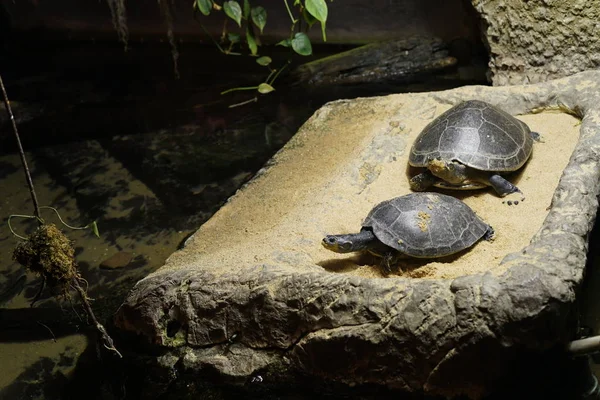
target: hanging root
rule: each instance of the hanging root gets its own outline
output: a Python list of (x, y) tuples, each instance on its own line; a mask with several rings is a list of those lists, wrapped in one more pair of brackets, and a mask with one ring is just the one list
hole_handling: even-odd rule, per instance
[[(114, 27), (117, 32), (119, 39), (124, 45), (125, 52), (128, 50), (129, 31), (128, 30), (125, 0), (106, 0), (111, 12), (112, 21)], [(176, 78), (180, 78), (178, 66), (179, 52), (176, 43), (173, 27), (173, 17), (172, 8), (173, 4), (168, 0), (157, 0), (167, 28), (167, 37), (171, 48), (171, 52), (173, 63), (173, 67)]]
[(103, 325), (98, 322), (90, 305), (87, 293), (87, 282), (78, 272), (74, 257), (74, 249), (71, 241), (53, 224), (42, 224), (24, 241), (18, 244), (13, 253), (13, 258), (27, 269), (40, 275), (45, 283), (52, 287), (58, 287), (63, 298), (70, 299), (70, 289), (75, 289), (79, 295), (81, 299), (87, 314), (100, 334), (104, 347), (115, 352), (119, 357), (123, 357), (114, 346), (113, 342)]
[(174, 73), (177, 79), (180, 77), (178, 67), (178, 62), (179, 54), (176, 43), (173, 28), (173, 16), (171, 10), (172, 5), (169, 2), (169, 0), (157, 0), (164, 17), (167, 28), (167, 36), (169, 43), (171, 47), (171, 52), (173, 63)]
[(128, 47), (129, 32), (128, 31), (126, 12), (125, 4), (125, 0), (107, 0), (107, 2), (111, 12), (112, 20), (113, 24), (121, 42), (124, 44), (124, 50), (127, 51)]
[(104, 347), (108, 350), (113, 351), (122, 359), (122, 354), (115, 348), (113, 340), (107, 332), (104, 326), (97, 320), (89, 302), (90, 300), (82, 286), (82, 283), (88, 284), (86, 280), (80, 277), (74, 277), (71, 283), (71, 285), (78, 293), (81, 299), (85, 309), (88, 316), (92, 321), (95, 327), (100, 334), (100, 338)]

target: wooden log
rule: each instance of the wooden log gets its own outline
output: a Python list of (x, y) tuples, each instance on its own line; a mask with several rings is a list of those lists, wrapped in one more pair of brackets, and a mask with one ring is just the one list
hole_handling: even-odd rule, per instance
[(323, 86), (391, 82), (408, 82), (420, 76), (447, 70), (456, 65), (457, 59), (450, 56), (446, 45), (439, 39), (431, 37), (417, 36), (412, 36), (402, 39), (373, 43), (355, 48), (351, 50), (300, 65), (292, 71), (291, 76), (295, 83), (311, 86)]

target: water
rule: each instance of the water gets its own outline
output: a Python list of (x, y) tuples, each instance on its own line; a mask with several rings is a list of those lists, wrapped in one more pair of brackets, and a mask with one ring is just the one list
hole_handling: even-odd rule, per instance
[[(312, 110), (306, 107), (299, 109), (305, 114), (292, 114), (277, 98), (230, 110), (227, 105), (245, 98), (241, 96), (220, 97), (219, 91), (256, 78), (256, 71), (248, 70), (241, 81), (230, 66), (230, 58), (215, 56), (214, 49), (200, 49), (199, 60), (181, 64), (193, 69), (203, 57), (212, 57), (212, 67), (197, 72), (181, 71), (183, 80), (175, 81), (167, 49), (138, 46), (125, 55), (118, 46), (86, 44), (69, 44), (61, 49), (41, 46), (31, 52), (14, 54), (13, 64), (2, 72), (18, 123), (40, 204), (56, 206), (66, 223), (80, 227), (96, 219), (100, 230), (100, 239), (88, 231), (63, 229), (74, 242), (79, 270), (88, 283), (93, 308), (101, 320), (108, 320), (135, 282), (160, 267), (172, 252), (285, 143)], [(12, 250), (19, 240), (10, 233), (6, 221), (10, 214), (33, 214), (32, 205), (11, 131), (7, 129), (0, 138), (0, 177), (2, 184), (0, 239), (0, 292), (2, 299), (0, 340), (0, 398), (63, 398), (64, 392), (72, 390), (67, 383), (78, 364), (95, 365), (94, 334), (78, 301), (57, 303), (49, 290), (45, 290), (35, 308), (28, 307), (41, 286), (41, 280), (10, 260)], [(36, 227), (32, 219), (12, 218), (13, 229), (23, 236)], [(121, 268), (103, 268), (100, 264), (116, 257), (121, 259)], [(43, 210), (43, 219), (60, 225), (56, 215), (51, 210)], [(147, 68), (142, 62), (155, 64)], [(7, 121), (3, 110), (1, 121)]]

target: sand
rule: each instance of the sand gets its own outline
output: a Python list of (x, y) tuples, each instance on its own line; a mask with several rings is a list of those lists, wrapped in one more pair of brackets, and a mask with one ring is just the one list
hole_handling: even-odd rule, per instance
[(334, 254), (319, 244), (326, 234), (349, 233), (358, 231), (364, 218), (373, 206), (384, 200), (409, 193), (407, 159), (410, 145), (426, 124), (450, 107), (423, 95), (397, 95), (353, 102), (337, 102), (318, 111), (274, 159), (275, 164), (242, 189), (189, 240), (185, 248), (170, 257), (161, 272), (184, 268), (203, 269), (215, 274), (234, 273), (243, 268), (265, 265), (311, 271), (324, 271), (376, 278), (391, 277), (399, 275), (415, 278), (453, 278), (464, 275), (489, 271), (495, 274), (504, 272), (506, 267), (500, 263), (507, 254), (521, 251), (540, 228), (548, 212), (554, 191), (579, 137), (579, 120), (565, 113), (547, 112), (517, 117), (543, 136), (543, 142), (535, 143), (532, 157), (519, 174), (509, 179), (525, 193), (526, 200), (517, 205), (508, 206), (492, 189), (444, 192), (461, 198), (484, 220), (496, 230), (496, 236), (493, 242), (481, 241), (467, 251), (445, 259), (404, 261), (399, 264), (399, 270), (391, 275), (385, 274), (380, 259), (362, 255)]

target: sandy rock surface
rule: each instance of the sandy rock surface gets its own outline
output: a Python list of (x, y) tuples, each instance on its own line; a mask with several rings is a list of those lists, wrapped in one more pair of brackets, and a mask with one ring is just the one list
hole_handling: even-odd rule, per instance
[[(411, 94), (333, 102), (320, 109), (256, 177), (244, 187), (188, 240), (184, 249), (173, 254), (162, 269), (139, 282), (114, 319), (121, 330), (138, 334), (140, 341), (163, 347), (167, 353), (155, 360), (167, 371), (191, 372), (197, 377), (209, 373), (239, 385), (259, 374), (277, 382), (294, 382), (298, 373), (320, 380), (351, 385), (370, 383), (407, 391), (449, 395), (462, 393), (476, 399), (488, 391), (507, 373), (522, 349), (541, 351), (569, 339), (573, 329), (569, 315), (583, 274), (588, 237), (598, 206), (600, 137), (600, 72), (588, 72), (538, 85), (495, 88), (473, 86), (443, 92)], [(319, 244), (324, 234), (356, 232), (370, 209), (380, 201), (411, 192), (408, 187), (407, 151), (415, 137), (427, 123), (451, 106), (467, 99), (481, 99), (516, 115), (544, 137), (521, 173), (511, 179), (526, 194), (526, 201), (510, 207), (491, 190), (455, 193), (497, 230), (496, 241), (482, 242), (449, 260), (406, 262), (398, 274), (384, 275), (378, 262), (368, 257), (331, 254)]]

